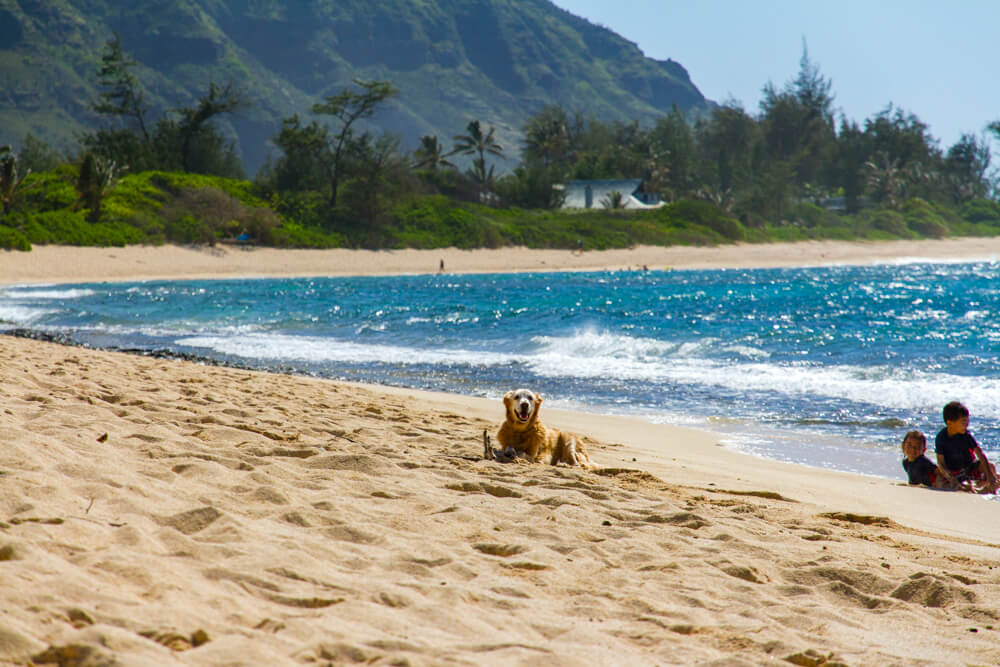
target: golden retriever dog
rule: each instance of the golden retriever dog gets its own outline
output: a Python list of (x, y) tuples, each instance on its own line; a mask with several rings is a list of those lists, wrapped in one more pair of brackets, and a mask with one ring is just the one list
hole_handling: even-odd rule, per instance
[(539, 411), (543, 398), (531, 390), (523, 388), (507, 392), (503, 399), (507, 418), (496, 435), (501, 449), (492, 449), (488, 433), (484, 432), (484, 458), (500, 461), (510, 461), (522, 459), (532, 462), (546, 462), (552, 465), (563, 463), (590, 469), (595, 467), (591, 460), (581, 439), (569, 433), (546, 427), (539, 419)]

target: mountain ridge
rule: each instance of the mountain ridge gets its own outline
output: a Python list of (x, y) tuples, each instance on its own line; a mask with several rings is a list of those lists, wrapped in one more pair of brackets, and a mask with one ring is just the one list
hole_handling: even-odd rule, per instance
[(4, 92), (0, 94), (0, 143), (19, 143), (28, 132), (63, 149), (75, 144), (75, 137), (106, 122), (88, 108), (97, 94), (96, 69), (106, 42), (117, 32), (126, 51), (140, 64), (134, 70), (147, 95), (153, 116), (196, 102), (212, 82), (231, 82), (244, 89), (254, 105), (219, 124), (224, 133), (237, 140), (245, 163), (252, 172), (269, 156), (268, 140), (277, 133), (282, 118), (297, 113), (306, 115), (313, 104), (351, 84), (353, 78), (390, 80), (401, 92), (370, 121), (369, 127), (398, 133), (409, 149), (426, 133), (446, 139), (461, 132), (471, 118), (492, 126), (512, 157), (516, 154), (523, 122), (550, 103), (603, 120), (651, 122), (676, 106), (694, 116), (710, 106), (680, 63), (648, 58), (629, 40), (543, 0), (332, 0), (308, 0), (294, 5), (268, 0), (187, 0), (127, 2), (120, 0), (0, 0), (0, 70)]

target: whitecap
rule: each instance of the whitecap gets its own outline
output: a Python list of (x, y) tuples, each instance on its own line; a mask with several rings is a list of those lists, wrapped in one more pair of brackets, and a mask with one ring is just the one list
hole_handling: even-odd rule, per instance
[(24, 290), (20, 289), (7, 291), (3, 294), (6, 298), (18, 300), (66, 300), (83, 298), (95, 295), (96, 291), (84, 288), (71, 288), (69, 289), (40, 289)]

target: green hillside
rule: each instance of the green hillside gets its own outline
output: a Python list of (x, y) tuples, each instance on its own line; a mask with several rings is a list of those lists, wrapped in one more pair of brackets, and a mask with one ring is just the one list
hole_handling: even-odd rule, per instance
[(18, 146), (28, 133), (62, 149), (76, 149), (78, 133), (96, 127), (102, 120), (89, 109), (96, 95), (96, 72), (104, 44), (117, 32), (126, 51), (140, 63), (136, 71), (153, 115), (193, 103), (212, 83), (233, 83), (245, 91), (253, 106), (219, 123), (224, 133), (236, 139), (248, 172), (253, 173), (269, 154), (268, 141), (277, 133), (282, 118), (305, 110), (358, 78), (390, 80), (401, 92), (372, 119), (373, 126), (400, 134), (404, 148), (414, 148), (423, 134), (450, 139), (475, 118), (496, 126), (498, 138), (515, 162), (523, 123), (548, 104), (557, 103), (572, 112), (582, 112), (602, 120), (651, 121), (676, 106), (691, 115), (709, 107), (681, 64), (645, 58), (635, 44), (541, 0), (303, 0), (288, 3), (271, 0), (49, 0), (0, 0), (0, 142)]

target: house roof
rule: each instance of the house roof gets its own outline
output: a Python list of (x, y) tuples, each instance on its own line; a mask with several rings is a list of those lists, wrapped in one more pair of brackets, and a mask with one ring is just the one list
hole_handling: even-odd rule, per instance
[(603, 208), (603, 202), (611, 193), (616, 191), (625, 196), (624, 204), (626, 208), (653, 208), (656, 207), (645, 203), (633, 196), (643, 183), (643, 179), (637, 178), (635, 179), (579, 180), (566, 182), (562, 187), (566, 195), (563, 208), (587, 208), (587, 199), (586, 192), (588, 185), (592, 194), (590, 208)]

